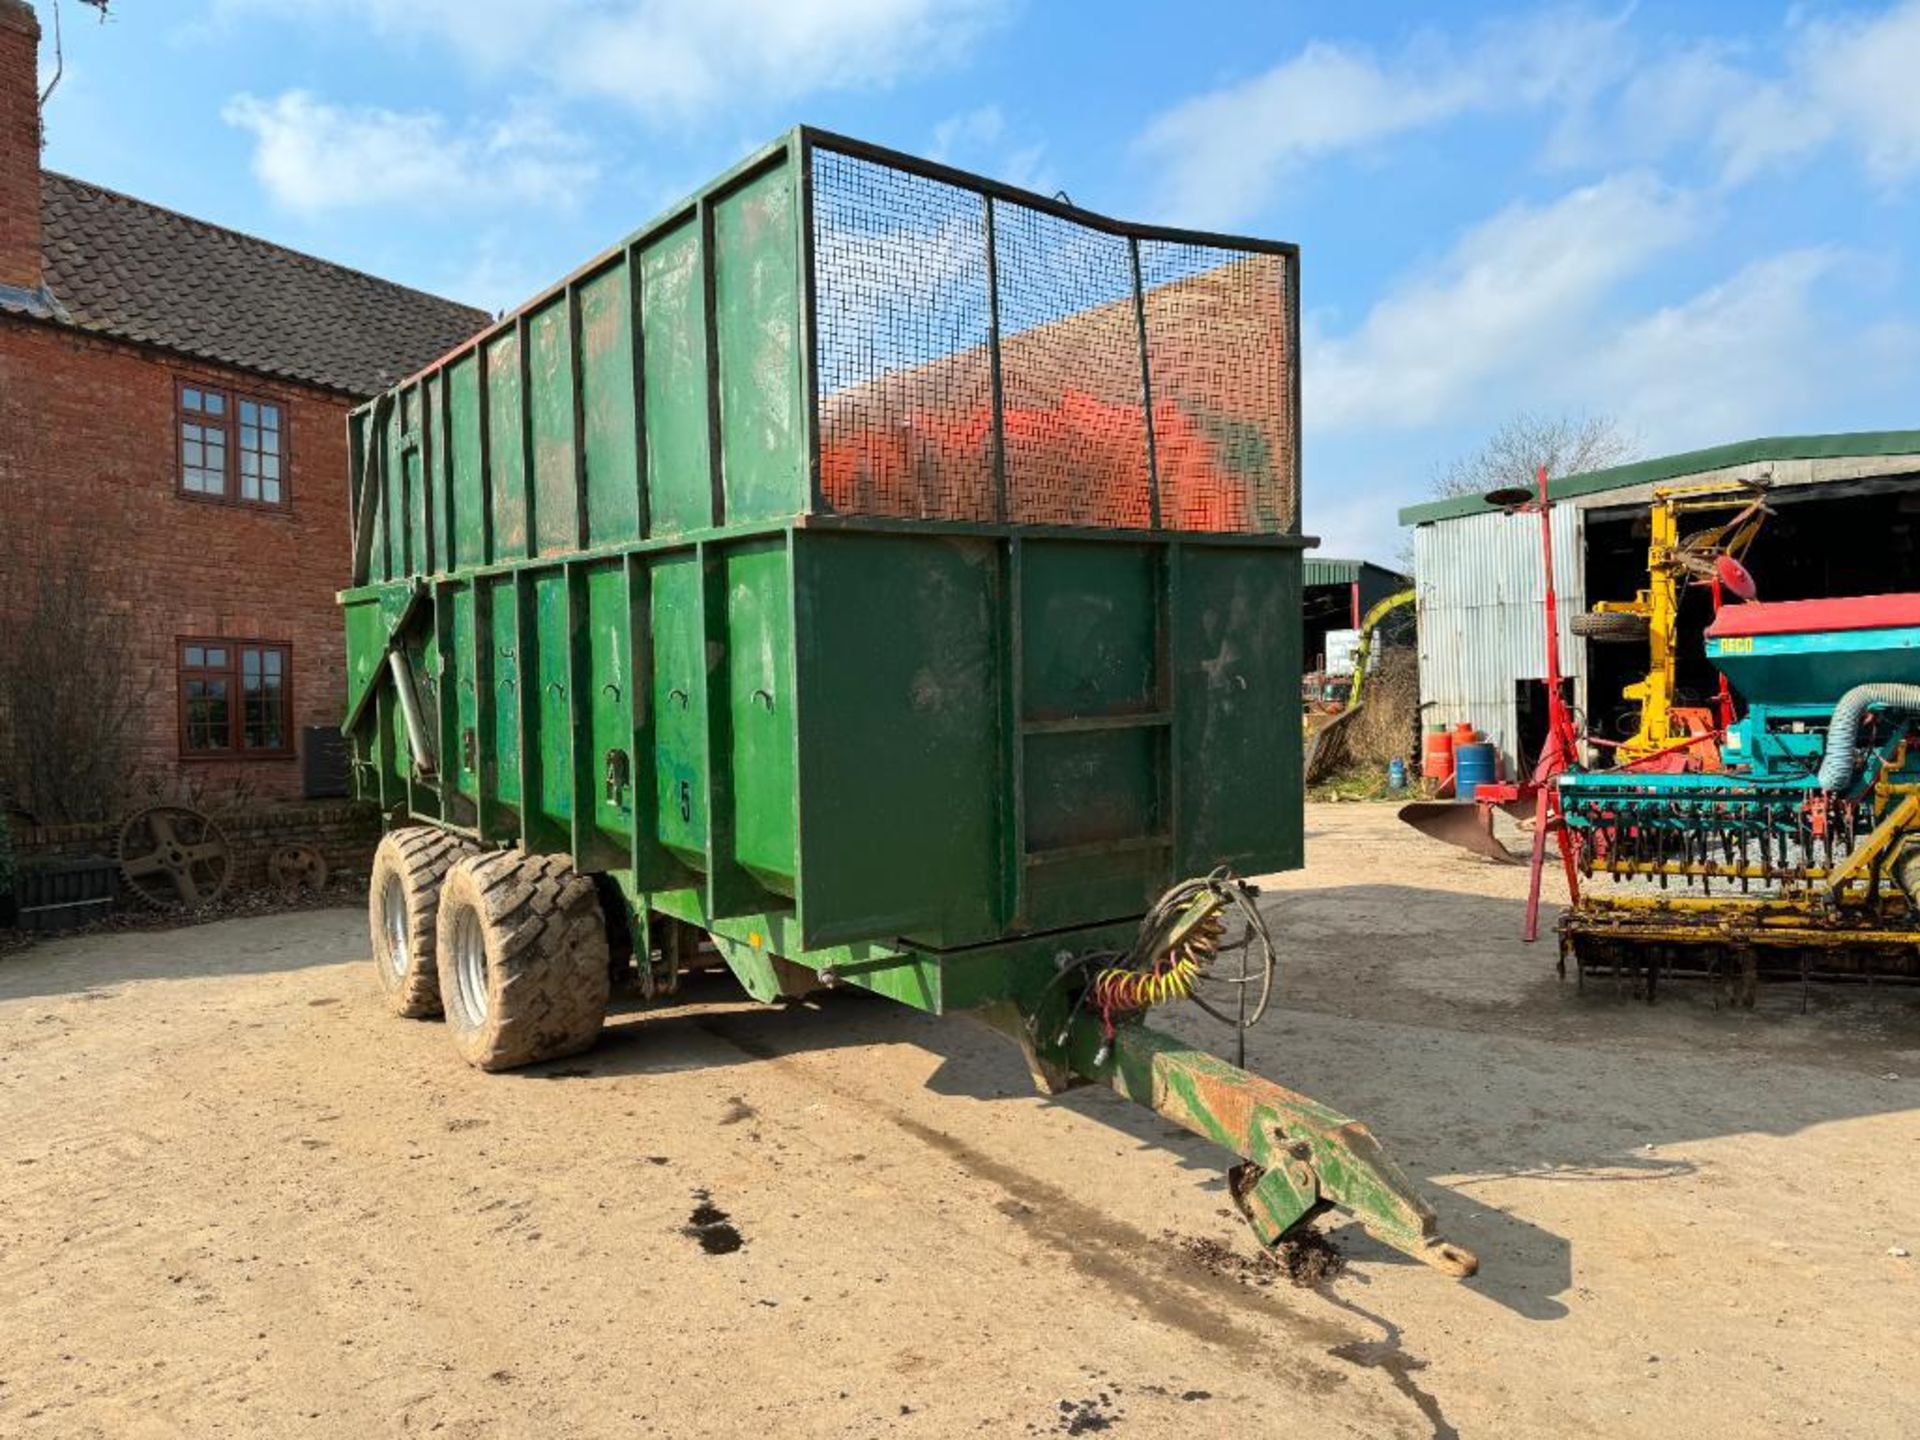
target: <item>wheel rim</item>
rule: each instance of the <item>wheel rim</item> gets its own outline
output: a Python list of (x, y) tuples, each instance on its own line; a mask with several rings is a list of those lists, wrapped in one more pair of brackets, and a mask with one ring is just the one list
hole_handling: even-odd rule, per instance
[(398, 875), (390, 875), (383, 886), (381, 898), (382, 923), (388, 947), (387, 962), (392, 975), (397, 979), (405, 976), (410, 960), (406, 902), (404, 889)]
[(472, 906), (460, 908), (456, 918), (453, 940), (455, 968), (462, 1006), (470, 1020), (477, 1025), (485, 1021), (488, 1009), (487, 962), (478, 914)]

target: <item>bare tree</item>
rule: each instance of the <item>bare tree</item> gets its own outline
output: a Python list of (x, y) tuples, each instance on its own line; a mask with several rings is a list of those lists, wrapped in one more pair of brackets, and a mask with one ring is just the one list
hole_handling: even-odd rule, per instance
[(1480, 495), (1496, 489), (1533, 484), (1539, 466), (1545, 465), (1551, 478), (1575, 475), (1628, 462), (1640, 456), (1639, 440), (1610, 415), (1521, 413), (1501, 424), (1475, 452), (1455, 459), (1436, 473), (1431, 489), (1441, 497)]
[(121, 809), (133, 786), (153, 676), (141, 669), (128, 615), (103, 607), (100, 587), (93, 580), (105, 569), (93, 543), (75, 535), (58, 542), (42, 533), (33, 544), (19, 546), (9, 567), (17, 577), (18, 618), (0, 637), (0, 769), (10, 769), (15, 803), (43, 823), (74, 823), (109, 819)]

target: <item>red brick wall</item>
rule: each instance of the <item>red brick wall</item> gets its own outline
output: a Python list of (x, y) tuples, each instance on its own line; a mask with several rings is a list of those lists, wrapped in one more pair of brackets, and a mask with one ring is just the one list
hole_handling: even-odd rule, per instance
[[(346, 516), (348, 400), (326, 392), (274, 382), (49, 325), (0, 315), (0, 502), (6, 507), (0, 537), (0, 581), (12, 567), (15, 579), (0, 585), (0, 625), (23, 599), (21, 543), (42, 536), (59, 545), (86, 537), (111, 563), (97, 579), (100, 601), (132, 617), (142, 670), (150, 676), (142, 769), (168, 789), (196, 789), (213, 803), (298, 796), (301, 779), (298, 758), (183, 760), (180, 752), (176, 639), (196, 635), (278, 642), (291, 645), (293, 727), (339, 723), (344, 709), (343, 644), (334, 593), (348, 582), (350, 546)], [(180, 494), (175, 409), (177, 380), (245, 390), (285, 406), (289, 509), (276, 511), (190, 498)]]
[(41, 282), (40, 172), (41, 138), (36, 67), (39, 30), (33, 10), (20, 0), (0, 0), (0, 284), (35, 290)]

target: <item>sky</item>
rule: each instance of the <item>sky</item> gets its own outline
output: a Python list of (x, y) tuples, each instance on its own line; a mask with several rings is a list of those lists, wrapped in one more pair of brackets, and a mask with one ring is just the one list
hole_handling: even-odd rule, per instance
[[(1305, 522), (1326, 553), (1391, 561), (1402, 545), (1395, 511), (1428, 496), (1437, 472), (1515, 413), (1613, 416), (1647, 455), (1777, 434), (1920, 427), (1920, 2), (1772, 4), (1759, 0), (1544, 6), (1402, 3), (1333, 6), (1272, 0), (478, 0), (115, 0), (105, 24), (80, 0), (61, 0), (66, 72), (46, 111), (47, 166), (424, 289), (499, 310), (527, 298), (794, 123), (807, 122), (993, 175), (1111, 215), (1291, 240), (1302, 246)], [(52, 0), (41, 0), (43, 76), (52, 74)]]

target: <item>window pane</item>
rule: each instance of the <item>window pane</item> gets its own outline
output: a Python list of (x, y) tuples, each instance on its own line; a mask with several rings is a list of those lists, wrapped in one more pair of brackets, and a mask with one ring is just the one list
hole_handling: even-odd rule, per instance
[(238, 407), (240, 420), (245, 425), (252, 425), (256, 420), (259, 408), (251, 401), (241, 400)]
[(269, 453), (263, 456), (261, 462), (264, 475), (270, 478), (278, 478), (280, 471), (280, 463), (277, 455)]
[(224, 648), (207, 648), (206, 653), (206, 664), (213, 668), (225, 668), (228, 664), (228, 651)]
[(254, 425), (242, 424), (240, 428), (240, 447), (242, 451), (257, 450), (259, 446), (260, 431)]
[(265, 673), (273, 679), (277, 679), (283, 674), (283, 653), (277, 650), (266, 650), (263, 654)]
[(203, 405), (206, 412), (213, 415), (221, 415), (224, 410), (224, 397), (219, 392), (207, 391), (204, 395)]
[(262, 426), (270, 431), (276, 431), (280, 428), (281, 416), (280, 406), (269, 404), (263, 404), (260, 408)]
[(185, 650), (185, 664), (190, 667), (198, 668), (204, 665), (204, 648), (199, 646), (187, 646)]
[(241, 476), (252, 476), (259, 474), (260, 458), (255, 452), (243, 448), (239, 453), (239, 468)]
[(248, 678), (250, 689), (254, 686), (261, 672), (261, 651), (249, 648), (241, 650), (243, 674)]
[(230, 713), (227, 681), (219, 679), (197, 679), (187, 681), (187, 745), (190, 750), (224, 750), (230, 748)]
[(262, 493), (261, 497), (266, 503), (278, 504), (281, 500), (281, 489), (279, 483), (273, 480), (267, 480), (262, 483)]
[(244, 745), (251, 749), (283, 749), (286, 744), (284, 693), (279, 673), (280, 655), (277, 651), (244, 651), (248, 668), (244, 720)]
[(197, 389), (187, 388), (182, 390), (182, 408), (198, 411), (201, 407), (201, 394)]

